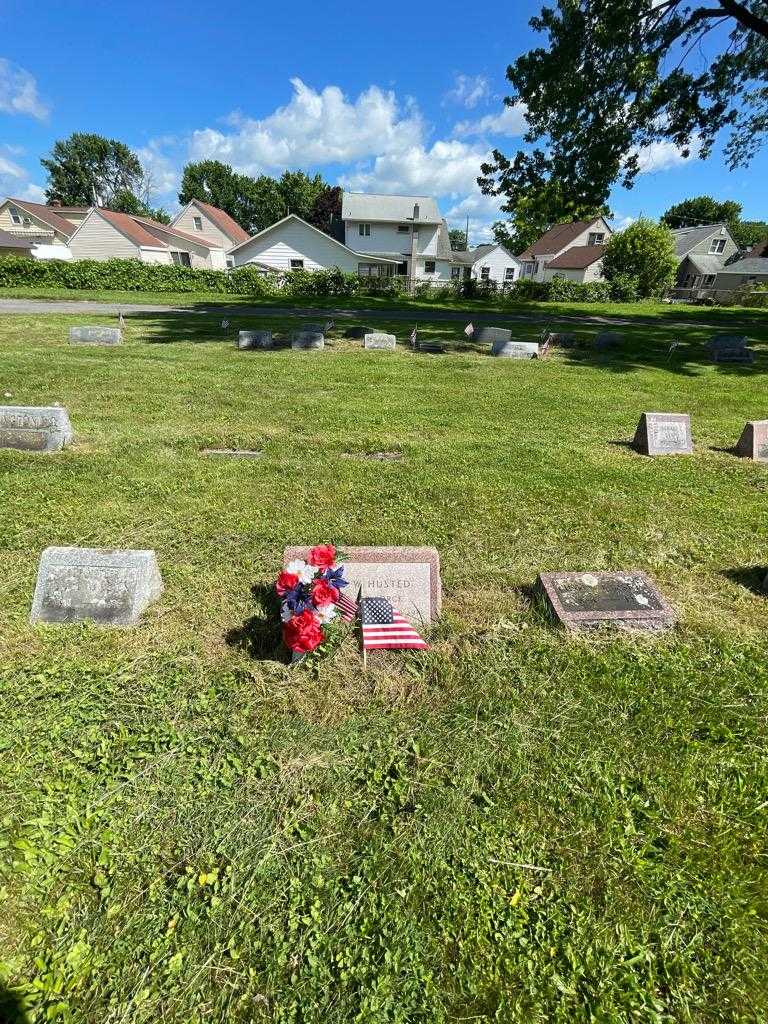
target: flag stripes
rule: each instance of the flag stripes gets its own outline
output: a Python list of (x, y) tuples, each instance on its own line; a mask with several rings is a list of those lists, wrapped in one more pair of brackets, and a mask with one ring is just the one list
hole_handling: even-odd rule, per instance
[(383, 598), (363, 598), (360, 603), (363, 645), (364, 650), (379, 649), (409, 649), (428, 650), (428, 646), (413, 626), (402, 616), (394, 610), (390, 602)]

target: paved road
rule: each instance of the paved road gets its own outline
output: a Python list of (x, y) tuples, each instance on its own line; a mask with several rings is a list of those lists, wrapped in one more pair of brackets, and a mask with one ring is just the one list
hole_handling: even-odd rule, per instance
[(175, 307), (152, 304), (125, 304), (80, 300), (0, 299), (0, 314), (88, 314), (117, 316), (121, 310), (126, 317), (136, 314), (155, 313), (198, 315), (316, 318), (320, 319), (393, 320), (414, 323), (422, 320), (466, 323), (472, 319), (491, 324), (506, 324), (514, 321), (542, 324), (562, 322), (602, 325), (648, 325), (660, 328), (696, 326), (723, 330), (723, 324), (708, 324), (693, 320), (676, 322), (643, 317), (623, 318), (616, 316), (580, 315), (557, 315), (542, 313), (484, 313), (480, 310), (458, 311), (425, 308), (415, 309), (384, 309), (296, 307), (202, 304)]

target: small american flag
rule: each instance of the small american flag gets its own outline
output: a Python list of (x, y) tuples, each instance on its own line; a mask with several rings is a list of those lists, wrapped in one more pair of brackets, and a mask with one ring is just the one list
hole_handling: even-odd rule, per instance
[(472, 321), (465, 327), (464, 332), (467, 337), (470, 338), (474, 336), (474, 327)]
[(332, 320), (326, 322), (324, 326), (324, 333), (329, 333), (335, 329), (335, 322)]
[(389, 600), (377, 597), (365, 597), (360, 600), (363, 647), (364, 651), (375, 649), (416, 649), (425, 650), (429, 649), (428, 645), (410, 623), (395, 611)]
[(668, 360), (678, 348), (682, 346), (680, 341), (673, 341), (670, 346), (668, 352)]
[(223, 319), (221, 322), (221, 326), (222, 330), (226, 331), (229, 327), (230, 323), (227, 319)]
[(342, 619), (346, 622), (352, 622), (356, 618), (358, 611), (358, 604), (342, 592), (340, 592), (336, 604)]
[(549, 350), (550, 346), (550, 339), (551, 337), (549, 333), (547, 333), (544, 338), (539, 350), (539, 355), (542, 357), (546, 356)]
[(417, 329), (415, 326), (410, 337), (410, 342), (412, 347), (415, 348), (417, 347)]

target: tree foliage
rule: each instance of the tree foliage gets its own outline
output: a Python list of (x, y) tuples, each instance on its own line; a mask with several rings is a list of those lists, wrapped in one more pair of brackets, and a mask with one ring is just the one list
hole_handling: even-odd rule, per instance
[(723, 222), (727, 224), (733, 238), (742, 250), (749, 249), (768, 236), (768, 222), (760, 221), (741, 221), (742, 205), (734, 200), (719, 201), (709, 196), (700, 196), (685, 200), (672, 206), (663, 214), (662, 221), (672, 228), (677, 228), (700, 224), (710, 224)]
[[(546, 44), (521, 55), (506, 71), (513, 90), (506, 103), (525, 105), (528, 144), (542, 144), (531, 150), (520, 150), (511, 160), (496, 150), (478, 180), (484, 192), (506, 196), (504, 210), (514, 213), (523, 200), (545, 211), (547, 222), (572, 218), (603, 208), (615, 181), (629, 188), (643, 167), (646, 147), (658, 142), (673, 143), (685, 155), (709, 157), (719, 131), (728, 130), (725, 157), (730, 168), (747, 165), (763, 142), (768, 128), (768, 0), (716, 0), (709, 6), (678, 0), (559, 0), (531, 20), (531, 27), (546, 36)], [(574, 212), (563, 209), (564, 198)]]
[(120, 190), (113, 198), (109, 208), (115, 211), (150, 218), (164, 224), (169, 224), (172, 218), (164, 208), (153, 208), (128, 190)]
[(670, 229), (664, 224), (657, 224), (645, 218), (641, 218), (622, 231), (614, 233), (608, 241), (603, 259), (603, 274), (609, 282), (620, 279), (623, 285), (630, 281), (635, 282), (638, 296), (642, 298), (658, 296), (674, 284), (678, 264), (673, 236)]
[(329, 233), (341, 212), (341, 189), (327, 184), (319, 174), (311, 177), (301, 171), (285, 171), (279, 180), (266, 175), (255, 178), (235, 171), (231, 166), (215, 160), (205, 160), (187, 164), (183, 171), (179, 200), (183, 205), (195, 198), (217, 206), (232, 216), (245, 230), (254, 233), (276, 222), (289, 213), (294, 213), (323, 230)]
[(40, 160), (48, 175), (48, 183), (45, 193), (48, 202), (58, 201), (66, 205), (97, 205), (110, 207), (118, 195), (129, 192), (135, 195), (141, 191), (144, 176), (140, 160), (123, 142), (93, 134), (75, 132), (68, 139), (56, 141), (49, 157)]
[(453, 251), (465, 251), (467, 248), (467, 236), (465, 230), (461, 229), (450, 229), (449, 234), (450, 246)]

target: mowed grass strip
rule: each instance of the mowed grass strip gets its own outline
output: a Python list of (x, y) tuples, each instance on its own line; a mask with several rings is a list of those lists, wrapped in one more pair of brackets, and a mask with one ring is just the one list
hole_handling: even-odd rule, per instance
[[(292, 321), (232, 318), (226, 334), (216, 317), (150, 314), (127, 319), (126, 343), (118, 349), (68, 347), (68, 326), (114, 318), (49, 316), (0, 319), (0, 393), (5, 404), (64, 404), (77, 434), (75, 445), (55, 457), (0, 451), (0, 785), (3, 791), (0, 1003), (40, 1020), (201, 1021), (754, 1021), (768, 1013), (765, 979), (766, 597), (759, 595), (760, 567), (768, 562), (767, 469), (729, 454), (747, 419), (765, 418), (766, 334), (755, 335), (755, 367), (712, 366), (702, 345), (711, 332), (699, 325), (672, 333), (684, 346), (669, 358), (669, 331), (635, 327), (619, 352), (561, 351), (538, 363), (495, 359), (463, 343), (461, 326), (424, 322), (422, 337), (447, 339), (446, 355), (370, 352), (336, 336), (324, 352), (235, 352), (232, 338), (241, 326), (287, 331)], [(428, 655), (381, 656), (363, 678), (355, 638), (343, 635), (317, 666), (292, 672), (277, 655), (271, 584), (284, 544), (328, 540), (346, 544), (434, 544), (443, 557), (444, 611)], [(27, 619), (40, 551), (49, 544), (154, 548), (167, 589), (136, 631), (29, 626)], [(530, 589), (539, 570), (641, 568), (650, 573), (680, 614), (680, 626), (661, 638), (568, 635), (550, 623)], [(625, 446), (644, 410), (692, 413), (695, 455), (651, 461)], [(262, 459), (234, 460), (200, 455), (204, 447), (256, 448)], [(384, 451), (402, 452), (401, 460), (350, 458)], [(408, 329), (394, 321), (384, 326), (407, 342)]]

